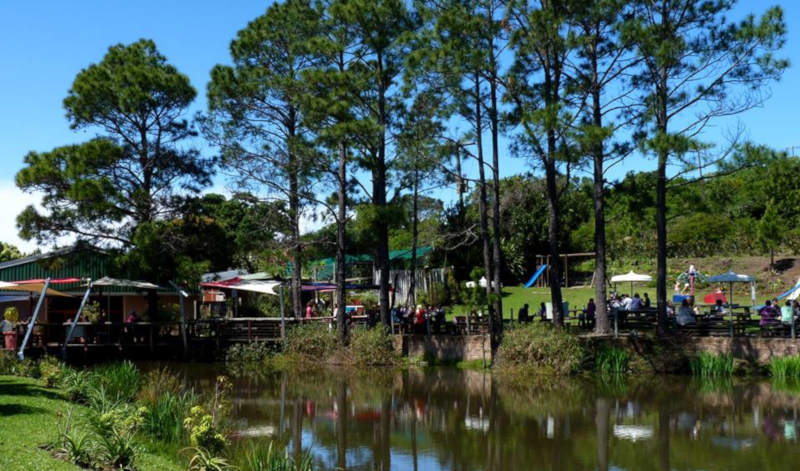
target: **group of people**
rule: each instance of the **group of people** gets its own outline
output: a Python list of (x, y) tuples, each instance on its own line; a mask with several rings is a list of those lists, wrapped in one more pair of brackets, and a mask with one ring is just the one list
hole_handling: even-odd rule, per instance
[(796, 318), (800, 317), (800, 304), (797, 300), (789, 301), (785, 301), (782, 307), (777, 299), (771, 300), (766, 300), (764, 306), (759, 309), (759, 313), (761, 317), (760, 322), (760, 326), (764, 327), (781, 324), (786, 325), (791, 325)]
[(392, 318), (394, 323), (405, 326), (416, 333), (427, 333), (428, 325), (438, 332), (446, 323), (446, 316), (445, 309), (441, 306), (425, 306), (421, 304), (416, 306), (416, 308), (403, 306), (392, 309)]

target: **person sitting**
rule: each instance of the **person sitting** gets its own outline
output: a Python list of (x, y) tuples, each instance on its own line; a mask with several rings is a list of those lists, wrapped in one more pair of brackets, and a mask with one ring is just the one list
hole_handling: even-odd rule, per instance
[(621, 303), (621, 310), (626, 311), (630, 311), (631, 309), (632, 302), (633, 302), (631, 297), (627, 294), (623, 294), (622, 296)]
[(687, 299), (683, 299), (677, 315), (676, 321), (679, 326), (684, 326), (696, 323), (696, 319), (694, 315), (694, 312)]
[(644, 304), (638, 293), (635, 293), (633, 298), (632, 298), (630, 303), (629, 310), (633, 311), (637, 311), (642, 309), (644, 305)]
[(644, 308), (651, 308), (652, 303), (648, 293), (645, 292), (644, 295)]
[(723, 299), (717, 299), (714, 306), (712, 310), (712, 315), (715, 317), (721, 318), (728, 314), (728, 312), (724, 306), (722, 300)]
[(314, 316), (314, 312), (313, 303), (312, 301), (309, 301), (306, 307), (305, 312), (305, 318), (309, 320)]
[(523, 307), (519, 309), (518, 318), (519, 322), (521, 323), (525, 323), (530, 322), (529, 310), (529, 306), (526, 302)]
[(792, 306), (790, 301), (787, 300), (784, 306), (781, 307), (781, 322), (785, 325), (791, 325), (793, 321), (794, 317), (794, 310)]
[(792, 305), (795, 317), (800, 316), (800, 302), (796, 299), (792, 301)]
[(591, 325), (595, 322), (596, 309), (596, 305), (593, 298), (590, 298), (587, 304), (585, 312), (586, 314), (586, 321)]
[(547, 314), (545, 302), (541, 302), (540, 305), (539, 314), (541, 322), (542, 321), (546, 320), (546, 316)]
[(771, 300), (767, 300), (764, 306), (758, 311), (761, 316), (760, 325), (762, 327), (776, 324), (778, 321), (778, 313), (773, 305)]

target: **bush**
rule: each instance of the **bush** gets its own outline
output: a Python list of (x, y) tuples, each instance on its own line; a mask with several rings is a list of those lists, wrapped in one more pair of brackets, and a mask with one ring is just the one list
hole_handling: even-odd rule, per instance
[(6, 308), (4, 312), (4, 319), (8, 322), (14, 325), (19, 321), (19, 313), (16, 307), (12, 306)]
[(214, 419), (213, 415), (208, 412), (201, 406), (195, 406), (191, 408), (189, 415), (184, 422), (184, 426), (189, 434), (191, 444), (196, 447), (208, 450), (211, 454), (216, 455), (222, 451), (227, 443), (226, 436), (222, 433)]
[(397, 361), (397, 357), (391, 337), (380, 326), (369, 329), (355, 329), (352, 333), (350, 341), (349, 350), (355, 364), (360, 365), (394, 365)]
[(38, 363), (28, 358), (22, 361), (18, 360), (16, 353), (12, 351), (0, 350), (0, 374), (24, 377), (40, 378)]
[(92, 382), (92, 375), (89, 371), (83, 370), (76, 370), (69, 367), (65, 367), (62, 374), (61, 385), (70, 401), (81, 403), (87, 403), (89, 396), (89, 390), (96, 385)]
[(140, 448), (134, 439), (143, 421), (147, 409), (142, 407), (136, 408), (125, 403), (102, 413), (92, 415), (89, 422), (96, 442), (97, 450), (97, 457), (104, 465), (113, 469), (127, 470), (134, 469), (134, 464)]
[(577, 372), (583, 360), (584, 352), (578, 338), (562, 329), (556, 329), (547, 324), (537, 323), (533, 323), (508, 330), (498, 351), (498, 364), (505, 368), (522, 368), (536, 374), (552, 374), (563, 375)]
[(167, 391), (157, 397), (154, 402), (148, 404), (143, 417), (142, 431), (152, 437), (160, 441), (174, 443), (180, 441), (184, 435), (184, 423), (190, 411), (197, 403), (197, 396), (192, 392), (182, 392), (178, 393)]
[(40, 360), (39, 365), (40, 378), (48, 388), (53, 388), (61, 383), (64, 372), (64, 365), (54, 357), (46, 356)]
[(287, 334), (286, 353), (293, 354), (302, 357), (307, 357), (319, 361), (324, 361), (336, 352), (339, 346), (336, 332), (323, 323), (311, 323), (304, 325), (297, 326), (288, 330)]
[(249, 344), (236, 344), (231, 346), (226, 352), (225, 357), (225, 361), (229, 363), (261, 363), (267, 360), (274, 355), (276, 349), (266, 342), (254, 342)]

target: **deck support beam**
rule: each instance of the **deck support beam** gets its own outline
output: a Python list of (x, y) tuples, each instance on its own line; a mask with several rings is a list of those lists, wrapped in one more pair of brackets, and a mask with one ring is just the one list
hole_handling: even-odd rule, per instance
[(19, 360), (24, 360), (24, 351), (35, 327), (36, 322), (50, 284), (51, 279), (46, 277), (45, 282), (34, 312), (28, 322), (28, 327), (25, 336), (18, 352), (18, 356)]

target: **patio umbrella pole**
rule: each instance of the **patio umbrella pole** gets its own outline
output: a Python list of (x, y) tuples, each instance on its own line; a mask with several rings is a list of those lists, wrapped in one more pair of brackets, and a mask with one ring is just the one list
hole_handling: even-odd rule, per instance
[(71, 339), (73, 335), (76, 325), (89, 298), (92, 288), (92, 281), (89, 279), (87, 288), (79, 307), (78, 311), (74, 317), (64, 341), (64, 343), (62, 346), (62, 358), (65, 362), (67, 358), (67, 345)]

